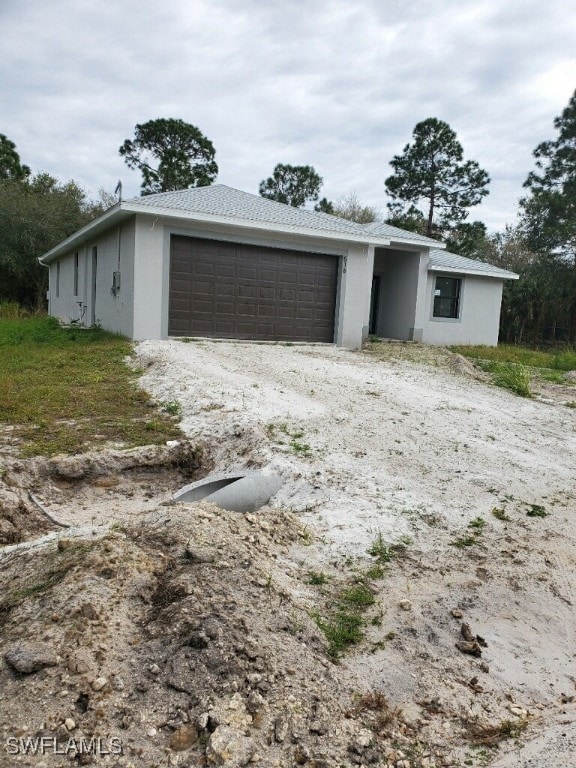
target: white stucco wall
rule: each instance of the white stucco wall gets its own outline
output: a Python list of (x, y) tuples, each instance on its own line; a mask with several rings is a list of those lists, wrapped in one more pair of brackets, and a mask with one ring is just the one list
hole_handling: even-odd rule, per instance
[[(50, 264), (49, 313), (65, 322), (76, 321), (88, 326), (97, 321), (107, 330), (132, 336), (133, 326), (133, 286), (134, 222), (128, 221), (85, 243), (78, 249), (61, 257)], [(79, 270), (78, 281), (78, 295), (74, 296), (74, 255), (78, 253)], [(115, 296), (111, 292), (114, 272), (120, 272), (120, 290)], [(94, 247), (97, 254), (96, 280), (94, 286)], [(56, 287), (59, 262), (60, 267), (59, 292)]]
[(134, 340), (157, 339), (165, 338), (167, 334), (169, 255), (169, 238), (166, 244), (166, 227), (154, 217), (138, 215), (135, 222), (134, 255), (134, 315), (133, 336)]
[[(133, 299), (134, 291), (133, 248), (134, 226), (131, 221), (111, 230), (88, 246), (89, 281), (88, 290), (89, 303), (91, 299), (91, 284), (92, 248), (96, 245), (97, 251), (96, 298), (93, 315), (95, 320), (108, 330), (131, 336), (133, 329)], [(120, 291), (114, 296), (112, 290), (114, 272), (120, 272)], [(91, 305), (88, 312), (92, 311)]]
[(205, 224), (184, 227), (181, 221), (168, 219), (161, 222), (153, 216), (137, 215), (135, 227), (134, 317), (133, 336), (136, 340), (166, 338), (168, 331), (170, 250), (170, 238), (172, 234), (215, 239), (315, 253), (325, 253), (339, 257), (340, 263), (335, 324), (335, 342), (344, 347), (359, 348), (367, 331), (369, 316), (370, 290), (373, 266), (373, 248), (363, 244), (353, 245), (301, 236), (291, 238), (272, 232), (253, 231), (248, 228), (237, 229), (232, 227), (214, 226), (210, 228)]
[[(83, 319), (85, 300), (86, 268), (85, 249), (81, 248), (77, 251), (73, 251), (60, 258), (58, 263), (54, 262), (50, 265), (49, 276), (49, 311), (51, 315), (66, 323)], [(74, 295), (74, 266), (76, 253), (78, 253), (78, 294)]]
[[(423, 323), (422, 342), (432, 344), (446, 344), (497, 345), (503, 284), (501, 280), (470, 275), (428, 272), (426, 284), (427, 301), (426, 306), (427, 316)], [(436, 274), (448, 277), (461, 277), (460, 314), (458, 319), (433, 318), (433, 306)]]
[(337, 320), (335, 340), (339, 346), (355, 349), (360, 347), (363, 341), (367, 337), (369, 321), (371, 284), (373, 271), (374, 253), (373, 247), (361, 245), (349, 248), (341, 267), (340, 281), (337, 299), (337, 309), (336, 314)]
[(421, 259), (421, 255), (416, 252), (377, 248), (374, 264), (374, 274), (381, 276), (376, 325), (376, 334), (383, 337), (407, 340), (413, 339), (417, 306), (418, 290), (418, 281)]

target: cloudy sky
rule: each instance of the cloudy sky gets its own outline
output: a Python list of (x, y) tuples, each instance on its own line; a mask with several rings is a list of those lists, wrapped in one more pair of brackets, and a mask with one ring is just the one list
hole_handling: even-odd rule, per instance
[(321, 194), (335, 200), (354, 191), (361, 202), (385, 211), (386, 197), (383, 181), (390, 173), (389, 161), (410, 139), (415, 123), (432, 116), (447, 121), (457, 133), (467, 158), (477, 160), (491, 175), (490, 196), (469, 217), (484, 220), (492, 230), (513, 222), (524, 179), (533, 166), (532, 150), (541, 140), (554, 137), (553, 119), (566, 105), (576, 87), (576, 3), (572, 0), (414, 0), (408, 4), (390, 0), (41, 0), (0, 0), (0, 131), (15, 142), (23, 163), (66, 180), (73, 178), (95, 197), (100, 186), (111, 192), (121, 177), (126, 197), (139, 194), (140, 174), (127, 168), (117, 151), (122, 141), (133, 137), (134, 125), (159, 117), (176, 117), (194, 124), (215, 144), (220, 171), (218, 181), (253, 193), (278, 162), (313, 165), (325, 181)]

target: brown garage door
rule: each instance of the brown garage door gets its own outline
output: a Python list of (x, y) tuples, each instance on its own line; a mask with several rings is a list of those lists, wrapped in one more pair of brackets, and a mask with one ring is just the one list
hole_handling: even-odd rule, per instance
[(247, 339), (333, 342), (334, 326), (338, 265), (337, 257), (178, 236), (171, 236), (169, 335)]

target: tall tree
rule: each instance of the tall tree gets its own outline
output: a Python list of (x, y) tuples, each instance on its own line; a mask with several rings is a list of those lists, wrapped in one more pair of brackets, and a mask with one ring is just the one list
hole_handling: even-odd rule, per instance
[(455, 227), (447, 232), (445, 241), (447, 250), (469, 258), (483, 260), (483, 255), (486, 248), (487, 240), (487, 229), (484, 223), (480, 221), (458, 223)]
[(324, 196), (314, 207), (315, 212), (321, 212), (330, 214), (334, 216), (334, 204)]
[(20, 157), (16, 149), (16, 145), (4, 135), (0, 133), (0, 180), (19, 181), (24, 181), (30, 176), (30, 169), (28, 166), (21, 164)]
[(525, 184), (529, 194), (520, 201), (523, 212), (522, 221), (529, 245), (547, 261), (550, 268), (565, 272), (566, 301), (569, 313), (569, 339), (571, 343), (576, 342), (576, 90), (562, 114), (554, 119), (554, 126), (558, 133), (556, 139), (541, 142), (533, 152), (536, 162), (536, 170), (530, 173)]
[(32, 308), (44, 308), (47, 285), (47, 269), (38, 263), (37, 258), (90, 221), (102, 211), (100, 204), (88, 202), (83, 190), (73, 181), (63, 183), (43, 172), (26, 182), (10, 180), (0, 180), (0, 300), (13, 300)]
[(353, 192), (347, 196), (341, 197), (334, 206), (333, 212), (336, 216), (362, 224), (368, 224), (376, 221), (379, 217), (378, 210), (370, 206), (363, 205), (359, 200), (355, 192)]
[(259, 186), (259, 194), (263, 197), (295, 207), (303, 207), (307, 201), (317, 201), (323, 180), (311, 166), (294, 166), (287, 164), (277, 164), (271, 176), (261, 182)]
[(426, 232), (426, 220), (423, 213), (414, 205), (405, 206), (399, 201), (395, 201), (387, 204), (389, 215), (386, 220), (386, 223), (404, 230), (424, 235)]
[[(402, 155), (396, 155), (390, 163), (395, 173), (385, 180), (386, 189), (394, 201), (402, 201), (412, 207), (420, 205), (425, 206), (426, 227), (425, 234), (438, 237), (467, 218), (469, 207), (477, 205), (488, 192), (489, 175), (474, 161), (463, 159), (463, 149), (456, 134), (446, 122), (433, 118), (429, 118), (415, 125), (413, 133), (413, 142), (406, 145)], [(399, 214), (398, 208), (392, 202), (391, 213)]]
[(215, 150), (211, 141), (202, 134), (198, 128), (180, 119), (153, 119), (143, 124), (137, 124), (135, 128), (135, 136), (133, 140), (127, 139), (118, 150), (129, 167), (140, 170), (143, 177), (141, 188), (142, 195), (211, 185), (219, 172), (215, 159)]

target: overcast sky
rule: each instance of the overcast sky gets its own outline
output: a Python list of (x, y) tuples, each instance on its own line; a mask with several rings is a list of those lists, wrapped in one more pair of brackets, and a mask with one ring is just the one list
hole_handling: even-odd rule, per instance
[(360, 201), (386, 212), (384, 180), (391, 172), (388, 161), (410, 141), (415, 123), (432, 116), (446, 121), (457, 133), (467, 158), (476, 160), (491, 175), (490, 196), (469, 215), (495, 229), (514, 221), (523, 181), (533, 166), (532, 151), (541, 140), (555, 137), (553, 122), (576, 89), (576, 3), (572, 0), (414, 0), (408, 4), (388, 0), (13, 0), (0, 0), (0, 131), (16, 143), (21, 159), (35, 171), (46, 171), (62, 180), (75, 179), (94, 198), (100, 186), (111, 192), (121, 177), (126, 197), (139, 194), (140, 174), (127, 168), (117, 150), (126, 138), (133, 138), (134, 125), (159, 117), (180, 118), (195, 125), (215, 144), (220, 182), (253, 193), (278, 162), (313, 165), (324, 180), (322, 195), (334, 200), (355, 191)]

